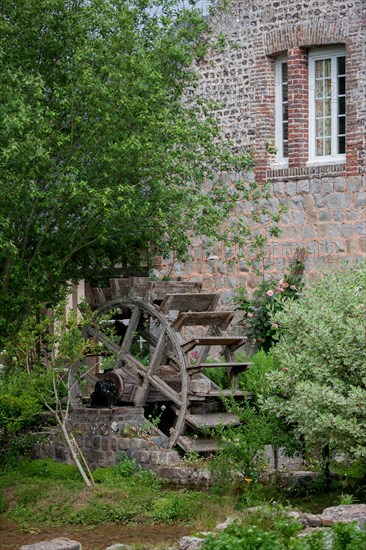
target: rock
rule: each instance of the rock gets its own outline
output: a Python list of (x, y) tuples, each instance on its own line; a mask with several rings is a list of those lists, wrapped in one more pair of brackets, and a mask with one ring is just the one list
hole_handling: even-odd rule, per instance
[(321, 521), (319, 517), (319, 516), (313, 514), (307, 513), (303, 513), (302, 516), (305, 521), (306, 521), (307, 525), (314, 528), (316, 527), (320, 527), (321, 525)]
[(116, 543), (106, 548), (105, 550), (133, 550), (133, 548), (129, 545), (128, 545), (121, 543)]
[(202, 538), (191, 536), (185, 536), (180, 540), (179, 545), (179, 550), (197, 550), (201, 548), (204, 542), (204, 539)]
[(73, 541), (69, 539), (61, 537), (62, 538), (51, 539), (53, 540), (43, 541), (28, 545), (24, 545), (19, 548), (19, 550), (82, 550), (82, 546), (79, 542)]
[(333, 525), (335, 522), (333, 518), (329, 516), (323, 515), (319, 515), (319, 516), (322, 526), (327, 527)]
[(215, 532), (224, 530), (225, 529), (231, 525), (235, 520), (237, 518), (232, 517), (228, 517), (225, 522), (217, 524), (215, 528), (214, 529)]
[(322, 516), (326, 516), (332, 518), (334, 522), (349, 522), (358, 521), (358, 526), (362, 529), (366, 529), (366, 504), (357, 504), (355, 505), (343, 505), (332, 507), (327, 508), (322, 511)]

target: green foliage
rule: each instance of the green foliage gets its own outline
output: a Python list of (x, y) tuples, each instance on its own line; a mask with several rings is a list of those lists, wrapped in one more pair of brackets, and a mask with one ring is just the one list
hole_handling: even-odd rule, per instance
[[(268, 383), (267, 374), (276, 369), (274, 358), (262, 349), (252, 355), (246, 356), (241, 352), (236, 355), (236, 361), (241, 362), (249, 362), (253, 363), (248, 371), (239, 374), (239, 379), (240, 385), (243, 390), (254, 393), (254, 397), (266, 395), (268, 390)], [(210, 368), (208, 361), (207, 366), (204, 370), (204, 374), (223, 389), (229, 389), (229, 384), (227, 370), (226, 368)]]
[(270, 526), (266, 529), (256, 525), (249, 526), (245, 523), (236, 522), (223, 531), (214, 536), (212, 535), (207, 538), (202, 546), (203, 550), (329, 550), (360, 550), (365, 547), (366, 539), (366, 533), (360, 530), (353, 524), (340, 523), (335, 525), (327, 531), (319, 531), (300, 538), (296, 537), (303, 528), (300, 524), (282, 515), (274, 515)]
[[(35, 460), (23, 459), (14, 464), (11, 465), (11, 471), (22, 477), (47, 479), (57, 481), (76, 480), (80, 480), (80, 475), (75, 465), (64, 464), (56, 462), (50, 459)], [(5, 469), (9, 472), (9, 467)]]
[(6, 432), (13, 434), (26, 427), (32, 426), (36, 421), (42, 409), (42, 408), (39, 402), (35, 397), (28, 395), (23, 395), (19, 397), (7, 394), (1, 394), (0, 399), (0, 424)]
[(239, 288), (233, 302), (236, 304), (236, 309), (243, 312), (243, 318), (241, 322), (248, 337), (253, 344), (267, 351), (271, 348), (273, 344), (278, 338), (278, 328), (277, 324), (273, 322), (272, 317), (276, 312), (281, 311), (288, 300), (294, 300), (298, 298), (300, 292), (303, 287), (302, 278), (304, 267), (305, 251), (300, 248), (296, 253), (289, 266), (289, 272), (284, 274), (283, 279), (263, 280), (250, 298), (245, 288)]
[(220, 484), (225, 490), (231, 484), (239, 472), (247, 481), (243, 481), (250, 484), (253, 480), (257, 481), (266, 466), (267, 462), (264, 455), (264, 446), (270, 441), (270, 426), (267, 420), (264, 416), (258, 414), (256, 410), (247, 403), (238, 404), (233, 401), (227, 400), (226, 404), (229, 411), (236, 414), (240, 418), (242, 425), (235, 427), (228, 427), (220, 426), (215, 429), (215, 437), (219, 439), (220, 449), (217, 455), (211, 462), (211, 467), (216, 474)]
[(188, 524), (191, 518), (198, 515), (202, 506), (202, 495), (198, 493), (182, 491), (176, 494), (167, 494), (153, 503), (151, 514), (153, 521), (165, 523), (179, 522)]
[(364, 404), (366, 400), (366, 304), (366, 275), (365, 264), (361, 264), (352, 269), (330, 272), (306, 288), (298, 301), (286, 303), (284, 309), (273, 317), (273, 322), (279, 325), (282, 336), (273, 353), (280, 367), (279, 371), (270, 373), (273, 395), (266, 401), (266, 408), (293, 426), (298, 436), (304, 438), (308, 447), (329, 448), (331, 453), (344, 453), (345, 457), (365, 463), (366, 457), (366, 417)]
[[(250, 369), (241, 374), (239, 378), (241, 387), (246, 391), (253, 393), (254, 400), (268, 395), (269, 390), (268, 374), (277, 370), (276, 364), (272, 355), (267, 353), (262, 349), (256, 353), (245, 358), (244, 360), (252, 363)], [(236, 358), (239, 362), (241, 360), (240, 356)]]
[(2, 91), (0, 141), (0, 293), (0, 331), (3, 337), (14, 336), (25, 320), (46, 307), (53, 307), (64, 297), (70, 282), (101, 276), (104, 270), (122, 262), (134, 265), (144, 262), (151, 266), (154, 256), (187, 258), (191, 235), (195, 233), (214, 239), (229, 239), (236, 244), (247, 244), (250, 236), (248, 220), (243, 217), (225, 230), (221, 228), (236, 205), (252, 199), (257, 220), (261, 213), (261, 191), (255, 183), (248, 184), (240, 178), (230, 184), (218, 177), (224, 170), (244, 174), (252, 165), (252, 155), (232, 156), (230, 144), (216, 138), (219, 132), (213, 104), (186, 92), (195, 88), (197, 79), (192, 60), (205, 54), (210, 38), (208, 23), (195, 0), (190, 1), (188, 7), (175, 0), (101, 0), (97, 2), (57, 0), (4, 0), (1, 5), (0, 86)]
[(160, 486), (160, 481), (153, 472), (144, 470), (137, 464), (135, 460), (130, 459), (126, 456), (122, 455), (118, 464), (109, 468), (98, 468), (93, 473), (93, 477), (95, 482), (113, 486), (120, 481), (130, 479), (132, 482), (145, 483), (151, 486), (158, 487)]

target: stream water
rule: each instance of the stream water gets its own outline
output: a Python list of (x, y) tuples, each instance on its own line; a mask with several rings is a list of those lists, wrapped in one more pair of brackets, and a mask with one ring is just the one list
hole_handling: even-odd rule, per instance
[(93, 528), (73, 525), (47, 529), (36, 528), (25, 531), (21, 530), (18, 526), (0, 519), (0, 550), (18, 550), (20, 546), (34, 543), (60, 537), (65, 537), (80, 542), (82, 545), (83, 550), (103, 550), (109, 546), (119, 543), (131, 544), (135, 544), (139, 543), (143, 549), (152, 549), (164, 544), (168, 545), (178, 542), (181, 537), (190, 533), (192, 529), (186, 526), (174, 525), (126, 526), (122, 524), (110, 524), (100, 525)]

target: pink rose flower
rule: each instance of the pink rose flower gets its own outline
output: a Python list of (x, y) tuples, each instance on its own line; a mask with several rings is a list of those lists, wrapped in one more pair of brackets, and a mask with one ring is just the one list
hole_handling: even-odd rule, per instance
[(247, 315), (248, 318), (252, 318), (253, 317), (253, 313), (252, 312), (248, 312)]
[(269, 290), (266, 292), (267, 296), (272, 297), (274, 295), (274, 291), (270, 289), (271, 290)]

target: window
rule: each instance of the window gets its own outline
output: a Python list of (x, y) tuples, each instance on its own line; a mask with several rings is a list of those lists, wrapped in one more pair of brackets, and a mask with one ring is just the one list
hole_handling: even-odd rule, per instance
[(346, 73), (345, 52), (344, 48), (324, 50), (309, 51), (309, 162), (325, 162), (341, 160), (345, 160), (346, 144), (346, 121), (345, 98), (345, 85)]
[(277, 164), (287, 164), (288, 154), (288, 75), (288, 69), (287, 58), (283, 56), (276, 59), (276, 137), (277, 159)]

